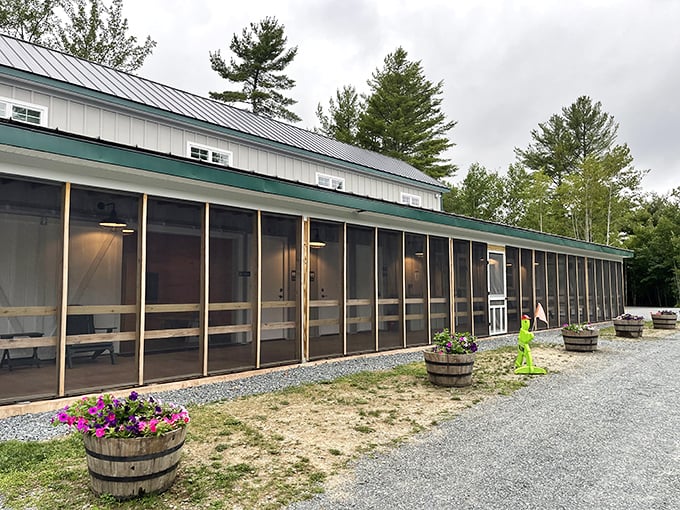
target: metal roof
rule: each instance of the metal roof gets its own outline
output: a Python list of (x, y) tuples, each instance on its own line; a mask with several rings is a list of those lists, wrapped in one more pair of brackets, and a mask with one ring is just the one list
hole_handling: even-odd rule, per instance
[(186, 92), (51, 49), (0, 34), (0, 65), (74, 85), (148, 106), (283, 144), (289, 146), (425, 184), (442, 188), (446, 186), (403, 161), (337, 141), (307, 130), (245, 111), (217, 101)]

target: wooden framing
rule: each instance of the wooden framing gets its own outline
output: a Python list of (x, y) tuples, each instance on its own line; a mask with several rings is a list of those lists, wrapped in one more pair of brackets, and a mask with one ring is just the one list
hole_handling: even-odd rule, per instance
[[(295, 226), (297, 234), (295, 261), (288, 261), (300, 277), (289, 285), (295, 285), (295, 298), (263, 302), (263, 227), (263, 212), (253, 210), (252, 242), (249, 246), (250, 268), (255, 266), (255, 277), (248, 280), (249, 301), (210, 303), (210, 226), (212, 206), (209, 202), (202, 203), (199, 303), (146, 303), (148, 195), (139, 195), (136, 267), (136, 304), (68, 305), (68, 296), (71, 206), (71, 183), (65, 183), (62, 190), (61, 209), (61, 244), (57, 304), (53, 306), (0, 307), (0, 318), (55, 315), (58, 324), (54, 336), (32, 337), (28, 336), (3, 339), (5, 349), (54, 346), (57, 352), (56, 375), (56, 396), (64, 396), (66, 389), (66, 346), (103, 342), (135, 342), (136, 385), (145, 385), (145, 347), (162, 339), (198, 337), (200, 376), (209, 376), (209, 335), (240, 333), (252, 333), (255, 369), (262, 367), (263, 331), (295, 330), (296, 354), (304, 363), (310, 359), (310, 328), (320, 326), (337, 326), (342, 343), (342, 354), (346, 356), (348, 348), (348, 325), (371, 322), (373, 350), (380, 351), (380, 321), (399, 324), (400, 338), (390, 331), (390, 347), (409, 347), (409, 321), (424, 321), (427, 340), (431, 344), (432, 321), (446, 317), (446, 313), (432, 306), (447, 303), (450, 329), (456, 331), (456, 313), (464, 300), (468, 306), (466, 320), (472, 333), (477, 335), (474, 311), (475, 299), (484, 298), (479, 287), (475, 293), (475, 258), (474, 241), (466, 240), (467, 252), (459, 251), (467, 260), (467, 298), (456, 298), (456, 242), (453, 237), (447, 237), (449, 297), (432, 297), (432, 235), (387, 229), (391, 242), (399, 239), (401, 283), (396, 286), (397, 296), (379, 298), (382, 269), (379, 265), (381, 228), (372, 226), (373, 287), (371, 298), (348, 299), (348, 229), (351, 223), (339, 221), (339, 253), (337, 258), (341, 266), (336, 276), (339, 289), (338, 299), (310, 299), (310, 272), (313, 268), (310, 241), (312, 218), (297, 217)], [(602, 293), (605, 315), (619, 309), (622, 266), (613, 261), (586, 257), (575, 254), (545, 252), (543, 277), (536, 271), (537, 249), (518, 248), (518, 261), (521, 271), (523, 250), (531, 271), (531, 280), (518, 279), (518, 305), (521, 311), (525, 286), (531, 284), (535, 307), (538, 277), (545, 279), (546, 308), (549, 289), (548, 253), (553, 253), (555, 261), (556, 313), (560, 314), (560, 290), (565, 291), (566, 316), (570, 317), (570, 298), (574, 296), (579, 307), (579, 293), (584, 292), (585, 313), (588, 318)], [(66, 317), (70, 315), (103, 315), (108, 314), (135, 314), (135, 331), (66, 335)], [(423, 260), (415, 263), (419, 271), (424, 271), (422, 296), (407, 297), (408, 283), (406, 257), (415, 253), (408, 243), (411, 235), (423, 241)], [(147, 314), (198, 313), (199, 321), (186, 327), (146, 330)], [(210, 326), (210, 311), (250, 311), (251, 322)], [(372, 307), (372, 317), (347, 317), (351, 306)], [(262, 322), (263, 310), (282, 309), (282, 320)], [(313, 308), (338, 310), (338, 316), (311, 319)], [(379, 315), (385, 305), (398, 310), (390, 315)], [(505, 246), (487, 245), (487, 254), (490, 249), (505, 252)], [(560, 267), (564, 265), (565, 281), (560, 285)], [(569, 267), (575, 271), (574, 284), (570, 284)], [(583, 263), (584, 280), (579, 279), (580, 259)], [(593, 260), (593, 275), (589, 274), (588, 263)], [(418, 305), (417, 311), (408, 312), (411, 305)], [(387, 256), (394, 259), (397, 255), (393, 249)], [(414, 341), (421, 342), (419, 329)], [(595, 301), (589, 302), (591, 291)], [(602, 292), (596, 282), (601, 282)]]
[(56, 359), (57, 381), (57, 395), (61, 397), (65, 395), (65, 376), (66, 354), (66, 322), (68, 303), (68, 275), (69, 253), (70, 214), (71, 194), (71, 182), (66, 182), (63, 187), (62, 202), (62, 245), (60, 265), (60, 270), (61, 278), (58, 291), (59, 295), (57, 309), (57, 338)]
[(137, 343), (135, 351), (135, 359), (138, 371), (137, 378), (139, 386), (144, 384), (144, 377), (145, 328), (146, 310), (146, 260), (148, 201), (148, 194), (143, 194), (139, 202), (139, 220), (137, 254), (137, 292), (136, 329)]

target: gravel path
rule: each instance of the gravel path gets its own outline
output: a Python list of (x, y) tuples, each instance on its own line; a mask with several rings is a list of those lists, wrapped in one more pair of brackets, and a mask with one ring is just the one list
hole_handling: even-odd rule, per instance
[[(241, 379), (157, 393), (153, 395), (165, 401), (170, 401), (185, 405), (207, 403), (237, 398), (248, 395), (270, 392), (305, 383), (332, 380), (339, 377), (364, 371), (387, 369), (422, 359), (422, 352), (418, 350), (409, 352), (396, 352), (375, 356), (331, 360), (317, 364), (295, 366), (288, 369), (245, 377)], [(9, 440), (42, 440), (65, 435), (66, 427), (52, 427), (49, 422), (56, 413), (48, 412), (21, 415), (0, 419), (0, 441)], [(506, 335), (480, 341), (480, 350), (492, 349), (505, 345), (516, 345), (516, 335)], [(559, 330), (536, 333), (536, 342), (561, 342)]]
[(290, 506), (290, 510), (341, 509), (522, 509), (535, 508), (558, 509), (680, 509), (680, 387), (678, 375), (680, 364), (680, 336), (679, 332), (665, 340), (600, 342), (600, 350), (594, 354), (591, 370), (580, 369), (538, 378), (508, 398), (494, 399), (478, 405), (454, 419), (419, 437), (413, 442), (384, 454), (363, 459), (355, 465), (350, 479), (312, 500)]

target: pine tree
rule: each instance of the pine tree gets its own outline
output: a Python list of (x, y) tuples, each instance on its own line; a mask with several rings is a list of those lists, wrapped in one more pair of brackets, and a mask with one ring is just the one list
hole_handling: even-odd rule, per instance
[(289, 121), (296, 122), (302, 119), (287, 108), (298, 102), (278, 92), (292, 89), (296, 81), (281, 73), (293, 60), (297, 53), (297, 46), (286, 50), (287, 38), (284, 34), (285, 26), (280, 24), (276, 18), (266, 17), (258, 23), (251, 23), (249, 28), (244, 28), (240, 37), (234, 34), (230, 45), (231, 49), (240, 62), (232, 57), (228, 66), (221, 56), (220, 51), (210, 52), (211, 67), (223, 78), (231, 82), (244, 84), (240, 91), (209, 92), (211, 97), (228, 103), (241, 103), (250, 104), (251, 112), (271, 118), (279, 118)]
[(348, 144), (355, 144), (359, 119), (363, 111), (363, 104), (353, 85), (347, 85), (336, 91), (335, 101), (332, 97), (329, 101), (328, 114), (324, 113), (322, 105), (318, 103), (316, 114), (322, 127), (315, 130), (326, 136)]
[(572, 105), (563, 108), (561, 114), (552, 115), (546, 123), (539, 123), (538, 129), (531, 130), (531, 136), (533, 140), (525, 150), (515, 148), (515, 152), (519, 160), (530, 169), (543, 171), (552, 178), (556, 185), (559, 185), (564, 177), (580, 169), (588, 157), (594, 157), (600, 161), (610, 149), (612, 149), (617, 136), (618, 125), (610, 114), (603, 112), (600, 102), (593, 103), (589, 96), (581, 96)]
[(105, 5), (102, 0), (69, 0), (63, 4), (69, 21), (67, 25), (59, 30), (60, 48), (67, 53), (112, 67), (122, 71), (130, 72), (138, 69), (142, 66), (144, 61), (151, 53), (156, 44), (148, 35), (143, 44), (137, 45), (137, 37), (127, 35), (128, 29), (128, 20), (122, 16), (122, 8), (123, 0), (113, 0), (110, 6)]
[(613, 116), (603, 111), (600, 102), (593, 103), (589, 97), (581, 96), (571, 106), (562, 108), (561, 114), (553, 115), (546, 124), (539, 124), (539, 130), (532, 130), (533, 141), (526, 150), (515, 149), (518, 159), (536, 174), (545, 174), (552, 179), (551, 185), (541, 193), (547, 198), (548, 208), (542, 218), (550, 218), (544, 231), (604, 244), (616, 244), (618, 240), (616, 234), (621, 226), (621, 218), (624, 211), (632, 206), (631, 195), (638, 193), (643, 173), (631, 166), (633, 159), (626, 144), (616, 145), (618, 126)]
[(442, 153), (454, 145), (445, 135), (455, 126), (456, 122), (447, 122), (446, 117), (441, 109), (443, 82), (433, 83), (426, 79), (420, 61), (414, 62), (408, 60), (406, 51), (400, 47), (394, 53), (388, 54), (384, 60), (383, 69), (376, 69), (368, 83), (371, 93), (365, 98), (366, 108), (359, 121), (357, 137), (358, 144), (364, 148), (403, 160), (436, 179), (451, 176), (457, 168), (446, 159), (441, 157)]

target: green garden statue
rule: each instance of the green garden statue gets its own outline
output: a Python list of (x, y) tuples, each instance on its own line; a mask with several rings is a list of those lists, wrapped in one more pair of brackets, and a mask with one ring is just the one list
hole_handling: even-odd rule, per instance
[(529, 331), (530, 325), (530, 317), (524, 313), (521, 318), (521, 328), (518, 337), (518, 355), (515, 361), (515, 374), (546, 374), (546, 370), (538, 367), (534, 367), (529, 343), (534, 339), (534, 333)]

